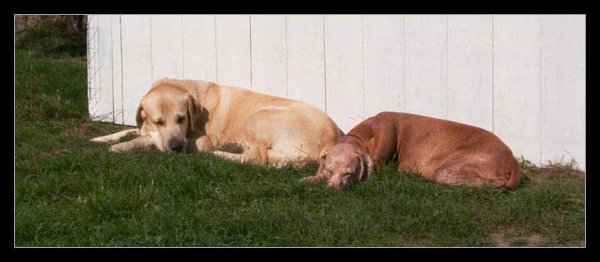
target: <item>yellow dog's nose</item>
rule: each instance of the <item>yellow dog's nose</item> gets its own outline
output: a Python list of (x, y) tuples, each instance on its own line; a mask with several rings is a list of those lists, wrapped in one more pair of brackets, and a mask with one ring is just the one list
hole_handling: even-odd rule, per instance
[(168, 146), (171, 151), (178, 152), (182, 152), (183, 148), (183, 144), (182, 141), (178, 140), (170, 140), (168, 144)]

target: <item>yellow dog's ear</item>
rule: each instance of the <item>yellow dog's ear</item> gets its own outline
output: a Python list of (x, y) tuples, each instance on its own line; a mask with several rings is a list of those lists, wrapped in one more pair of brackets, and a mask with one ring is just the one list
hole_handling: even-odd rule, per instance
[(189, 123), (188, 130), (190, 132), (194, 132), (195, 130), (195, 124), (201, 113), (201, 108), (195, 104), (194, 98), (191, 94), (187, 93), (185, 96), (185, 99), (187, 104), (189, 121), (187, 122)]
[(136, 116), (136, 124), (139, 130), (140, 127), (141, 129), (142, 124), (146, 117), (146, 114), (143, 109), (143, 108), (141, 101), (137, 109)]
[(367, 153), (362, 153), (359, 160), (360, 164), (359, 175), (359, 181), (365, 180), (369, 178), (374, 174), (375, 170), (375, 166), (374, 162)]

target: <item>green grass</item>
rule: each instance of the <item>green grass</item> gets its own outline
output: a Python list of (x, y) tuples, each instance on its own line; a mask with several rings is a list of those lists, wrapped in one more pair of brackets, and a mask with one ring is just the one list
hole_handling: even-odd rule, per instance
[(68, 19), (64, 18), (54, 21), (42, 18), (38, 25), (34, 27), (29, 27), (15, 33), (15, 48), (22, 49), (32, 50), (50, 57), (57, 58), (61, 58), (65, 57), (74, 58), (85, 59), (87, 38), (85, 32), (73, 32), (67, 28), (69, 22), (74, 22), (73, 19)]
[[(120, 130), (124, 127), (92, 122), (87, 119), (86, 65), (78, 59), (53, 59), (34, 51), (16, 50), (16, 76), (15, 243), (17, 247), (28, 246), (336, 246), (495, 246), (502, 242), (514, 246), (581, 246), (585, 244), (584, 185), (581, 180), (564, 174), (568, 169), (538, 169), (529, 165), (522, 185), (515, 192), (492, 188), (452, 187), (430, 182), (418, 175), (398, 172), (393, 166), (384, 166), (378, 177), (347, 190), (331, 191), (323, 184), (315, 185), (303, 184), (297, 179), (314, 174), (318, 166), (314, 164), (299, 169), (289, 168), (278, 169), (230, 162), (207, 154), (174, 154), (155, 152), (112, 154), (107, 152), (109, 145), (88, 142), (90, 138)], [(541, 235), (541, 240), (532, 244), (528, 237)], [(546, 176), (542, 181), (538, 179), (543, 170)], [(551, 175), (560, 171), (562, 175)]]

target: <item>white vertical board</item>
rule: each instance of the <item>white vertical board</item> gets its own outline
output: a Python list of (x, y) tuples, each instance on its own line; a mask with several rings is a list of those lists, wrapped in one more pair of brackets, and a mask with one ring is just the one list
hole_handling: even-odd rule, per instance
[(217, 82), (224, 85), (235, 86), (250, 89), (252, 84), (251, 75), (251, 59), (250, 36), (250, 19), (249, 15), (216, 15), (216, 35), (217, 57)]
[(447, 34), (448, 30), (447, 25), (447, 16), (443, 15), (406, 15), (405, 25), (406, 71), (406, 112), (434, 117), (443, 119), (447, 119), (448, 113), (448, 100), (447, 53)]
[(96, 81), (96, 75), (98, 69), (96, 65), (98, 49), (96, 42), (97, 38), (97, 15), (90, 15), (86, 17), (88, 21), (87, 46), (87, 68), (88, 90), (88, 105), (89, 115), (92, 120), (97, 120), (95, 116), (96, 114), (96, 106), (98, 102), (99, 98), (97, 86)]
[(365, 118), (371, 117), (383, 111), (393, 111), (400, 112), (405, 111), (404, 66), (404, 16), (390, 15), (364, 16), (365, 46), (365, 59), (364, 63), (365, 73)]
[(173, 78), (183, 78), (183, 73), (185, 70), (183, 60), (183, 32), (182, 15), (151, 15), (152, 66), (153, 81), (166, 77)]
[(542, 17), (542, 84), (541, 88), (542, 98), (541, 155), (541, 159), (556, 162), (562, 160), (566, 162), (574, 158), (582, 169), (586, 168), (585, 153), (585, 136), (586, 115), (585, 104), (585, 72), (586, 68), (585, 59), (586, 48), (585, 41), (586, 36), (585, 15), (552, 15)]
[(448, 92), (449, 96), (448, 105), (448, 119), (454, 121), (476, 126), (492, 132), (493, 120), (493, 24), (492, 16), (480, 15), (449, 15), (448, 20)]
[(540, 15), (494, 15), (494, 131), (511, 149), (516, 156), (523, 156), (538, 166), (540, 163), (540, 65), (541, 61), (540, 52)]
[(123, 15), (121, 18), (122, 39), (123, 87), (123, 96), (124, 124), (129, 125), (136, 126), (135, 117), (136, 111), (141, 99), (147, 92), (150, 88), (153, 82), (152, 77), (152, 66), (153, 62), (152, 57), (151, 27), (150, 16), (146, 15)]
[(186, 79), (191, 79), (216, 82), (216, 52), (215, 23), (216, 17), (213, 15), (183, 15), (183, 43), (184, 77)]
[(99, 97), (99, 102), (96, 106), (96, 114), (97, 120), (104, 122), (114, 122), (114, 117), (115, 113), (113, 107), (114, 103), (113, 96), (113, 85), (112, 87), (113, 77), (112, 67), (113, 61), (113, 57), (111, 45), (112, 45), (112, 28), (111, 17), (107, 15), (98, 15), (98, 42), (99, 46), (97, 52), (99, 69), (97, 77), (99, 78), (98, 93)]
[(287, 76), (286, 17), (285, 15), (251, 15), (251, 32), (252, 64), (252, 91), (286, 98), (288, 93), (287, 88)]
[(112, 40), (111, 44), (112, 54), (112, 79), (113, 97), (114, 123), (120, 124), (124, 124), (123, 119), (123, 92), (122, 88), (121, 55), (121, 16), (117, 15), (111, 15), (112, 33)]
[(325, 97), (324, 44), (324, 36), (323, 15), (287, 15), (287, 54), (288, 88), (288, 98), (305, 102), (310, 104), (326, 112), (325, 101)]
[(99, 45), (101, 44), (100, 37), (100, 15), (96, 15), (94, 18), (95, 32), (93, 41), (96, 48), (94, 54), (94, 58), (93, 69), (94, 67), (93, 79), (95, 87), (94, 94), (95, 94), (94, 105), (95, 110), (94, 115), (95, 119), (99, 120), (106, 119), (105, 114), (107, 113), (101, 109), (103, 109), (102, 92), (100, 70), (101, 72), (100, 60), (102, 59), (100, 54), (103, 53), (99, 50), (106, 48)]
[(364, 67), (363, 58), (364, 54), (363, 39), (363, 17), (356, 15), (326, 15), (325, 22), (326, 88), (326, 99), (327, 113), (345, 133), (364, 120)]

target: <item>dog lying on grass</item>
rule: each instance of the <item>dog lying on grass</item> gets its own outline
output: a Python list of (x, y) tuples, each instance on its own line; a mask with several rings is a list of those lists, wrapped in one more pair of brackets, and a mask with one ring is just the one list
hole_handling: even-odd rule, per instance
[(372, 177), (382, 162), (397, 160), (399, 164), (399, 169), (409, 172), (419, 173), (426, 178), (442, 183), (454, 185), (481, 185), (485, 183), (498, 187), (516, 188), (521, 179), (521, 170), (509, 147), (493, 134), (483, 129), (450, 121), (405, 113), (383, 112), (364, 121), (355, 127), (334, 146), (321, 156), (317, 175), (302, 179), (309, 182), (328, 181), (329, 188), (338, 189), (358, 183)]
[[(219, 85), (215, 83), (191, 80), (163, 79), (156, 81), (150, 90), (142, 99), (137, 110), (136, 117), (137, 128), (123, 131), (110, 135), (91, 139), (96, 142), (113, 142), (133, 132), (141, 136), (130, 141), (116, 144), (109, 149), (113, 152), (126, 152), (131, 150), (156, 148), (161, 151), (181, 152), (192, 151), (212, 152), (216, 155), (239, 162), (280, 165), (291, 162), (296, 164), (318, 159), (328, 149), (335, 144), (343, 134), (337, 126), (325, 113), (306, 103), (260, 94), (241, 88)], [(214, 150), (227, 144), (235, 144), (241, 146), (243, 152), (239, 154)]]

